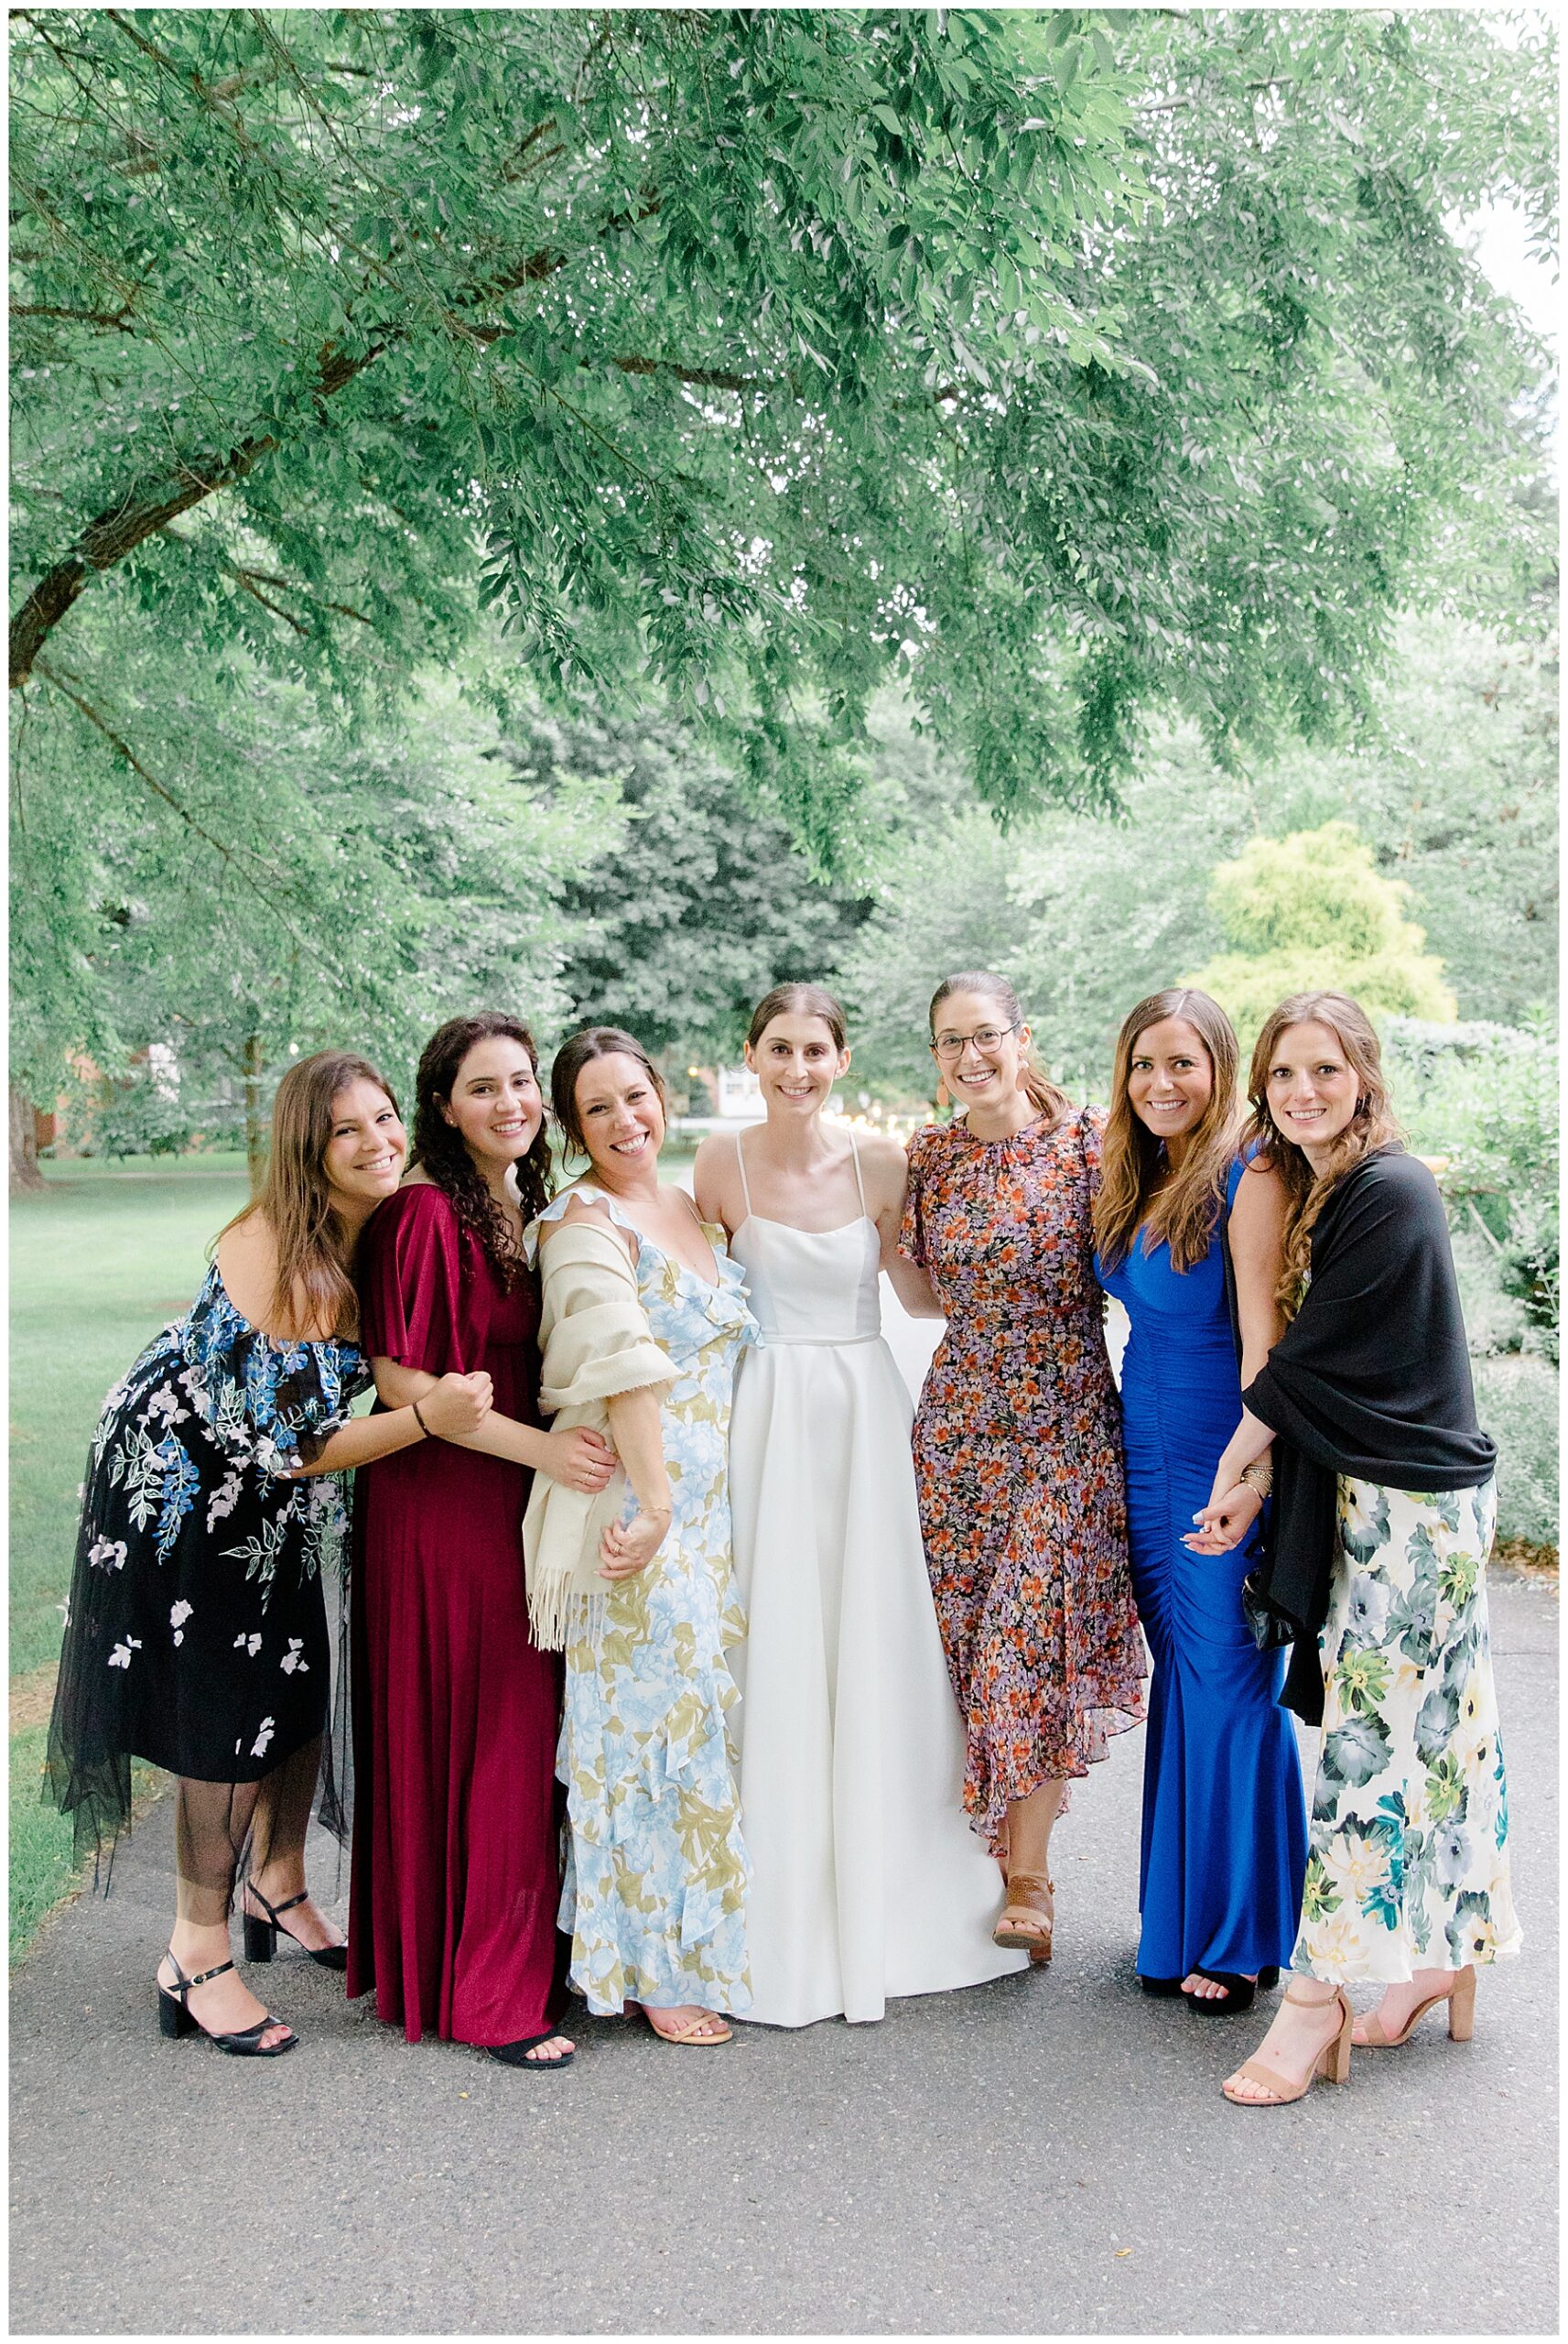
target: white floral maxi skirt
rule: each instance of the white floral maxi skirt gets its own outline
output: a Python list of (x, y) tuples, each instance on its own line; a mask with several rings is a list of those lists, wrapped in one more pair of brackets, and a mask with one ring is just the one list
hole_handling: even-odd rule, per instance
[(1293, 1967), (1327, 1982), (1405, 1982), (1418, 1968), (1448, 1969), (1493, 1962), (1520, 1943), (1509, 1884), (1506, 1781), (1488, 1637), (1485, 1569), (1496, 1523), (1496, 1482), (1452, 1492), (1414, 1494), (1343, 1477), (1338, 1483), (1338, 1548), (1327, 1618), (1319, 1640), (1325, 1684), (1322, 1744), (1310, 1821), (1309, 1855)]

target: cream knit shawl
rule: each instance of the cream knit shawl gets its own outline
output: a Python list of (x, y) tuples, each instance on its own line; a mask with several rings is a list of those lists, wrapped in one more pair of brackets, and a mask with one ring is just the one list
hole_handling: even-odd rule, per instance
[[(538, 1248), (542, 1277), (540, 1405), (558, 1431), (587, 1426), (609, 1437), (608, 1400), (621, 1394), (675, 1381), (677, 1371), (652, 1336), (638, 1290), (636, 1273), (622, 1243), (611, 1232), (588, 1221), (551, 1222), (547, 1241)], [(523, 1528), (529, 1616), (535, 1641), (543, 1648), (562, 1649), (578, 1636), (597, 1632), (611, 1583), (600, 1578), (600, 1536), (622, 1514), (627, 1488), (626, 1475), (618, 1464), (606, 1489), (597, 1496), (574, 1490), (541, 1471), (535, 1473)]]

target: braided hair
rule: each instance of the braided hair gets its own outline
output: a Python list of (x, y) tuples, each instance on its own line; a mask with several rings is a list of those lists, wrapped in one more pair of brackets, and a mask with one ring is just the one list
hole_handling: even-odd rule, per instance
[[(478, 1240), (504, 1288), (510, 1290), (522, 1283), (527, 1272), (518, 1239), (475, 1165), (460, 1133), (443, 1114), (465, 1057), (479, 1042), (497, 1036), (512, 1039), (525, 1048), (537, 1078), (537, 1051), (531, 1031), (524, 1022), (503, 1012), (487, 1012), (449, 1021), (432, 1036), (420, 1058), (416, 1080), (412, 1160), (450, 1201), (460, 1225)], [(543, 1118), (534, 1142), (514, 1167), (524, 1225), (536, 1217), (549, 1200), (553, 1188), (549, 1144)]]

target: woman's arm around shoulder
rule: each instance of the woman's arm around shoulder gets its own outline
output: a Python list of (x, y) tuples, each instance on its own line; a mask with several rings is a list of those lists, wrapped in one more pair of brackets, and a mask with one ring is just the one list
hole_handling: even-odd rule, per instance
[(868, 1209), (878, 1232), (881, 1263), (903, 1308), (914, 1317), (942, 1318), (945, 1314), (926, 1271), (900, 1248), (904, 1232), (912, 1162), (903, 1145), (887, 1134), (873, 1134), (857, 1141)]
[(710, 1133), (699, 1143), (694, 1165), (694, 1192), (698, 1216), (708, 1222), (721, 1225), (729, 1237), (733, 1235), (745, 1216), (736, 1166), (735, 1141), (725, 1134)]
[(1264, 1160), (1253, 1159), (1241, 1175), (1229, 1217), (1227, 1234), (1236, 1285), (1242, 1351), (1241, 1380), (1244, 1386), (1251, 1382), (1283, 1329), (1283, 1318), (1276, 1296), (1281, 1264), (1288, 1196), (1280, 1176)]

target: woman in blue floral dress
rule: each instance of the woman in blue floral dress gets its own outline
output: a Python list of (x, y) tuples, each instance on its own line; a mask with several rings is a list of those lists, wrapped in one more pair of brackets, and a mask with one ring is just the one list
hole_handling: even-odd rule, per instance
[[(1495, 1445), (1478, 1425), (1443, 1200), (1429, 1168), (1405, 1152), (1389, 1103), (1376, 1032), (1357, 1003), (1335, 992), (1291, 996), (1265, 1022), (1251, 1060), (1251, 1129), (1287, 1190), (1280, 1299), (1290, 1323), (1242, 1394), (1242, 1411), (1190, 1542), (1198, 1553), (1227, 1551), (1256, 1514), (1260, 1492), (1239, 1477), (1259, 1464), (1276, 1498), (1271, 1546), (1254, 1591), (1294, 1641), (1282, 1699), (1322, 1731), (1293, 1978), (1262, 2046), (1223, 2087), (1238, 2105), (1273, 2106), (1300, 2098), (1317, 2076), (1346, 2080), (1352, 2049), (1400, 2046), (1428, 2011), (1443, 2008), (1454, 2040), (1471, 2035), (1477, 1970), (1515, 1951), (1519, 1935), (1511, 1893), (1506, 1782), (1489, 1646), (1485, 1568), (1496, 1521)], [(1345, 1989), (1364, 1982), (1383, 1989), (1376, 2009), (1357, 2018)]]
[(543, 1278), (543, 1407), (557, 1410), (556, 1427), (607, 1423), (623, 1468), (599, 1498), (536, 1480), (524, 1531), (534, 1634), (567, 1653), (566, 1692), (558, 1770), (567, 1792), (568, 1850), (560, 1924), (572, 1934), (570, 1980), (596, 2014), (616, 2013), (637, 2002), (661, 2038), (691, 2046), (723, 2043), (750, 2001), (744, 1906), (749, 1872), (726, 1712), (738, 1698), (725, 1655), (745, 1633), (730, 1552), (727, 1438), (735, 1366), (756, 1331), (719, 1230), (700, 1221), (688, 1196), (656, 1178), (665, 1121), (659, 1079), (638, 1043), (617, 1028), (593, 1028), (569, 1038), (554, 1062), (551, 1102), (565, 1135), (592, 1168), (533, 1223)]
[(322, 1582), (347, 1526), (334, 1475), (420, 1439), (476, 1429), (489, 1406), (488, 1379), (451, 1376), (420, 1407), (346, 1422), (369, 1373), (356, 1344), (352, 1254), (364, 1222), (397, 1185), (407, 1146), (395, 1100), (373, 1067), (351, 1054), (323, 1051), (291, 1067), (277, 1088), (268, 1172), (260, 1198), (219, 1235), (213, 1264), (189, 1313), (162, 1330), (107, 1398), (90, 1459), (48, 1755), (46, 1796), (73, 1817), (79, 1853), (112, 1844), (130, 1818), (132, 1759), (169, 1769), (176, 1781), (177, 1920), (158, 1977), (160, 2023), (173, 2035), (198, 2026), (231, 2053), (273, 2056), (297, 2038), (252, 1995), (229, 1959), (229, 1920), (237, 1869), (248, 1848), (247, 1940), (266, 1959), (285, 1934), (324, 1966), (341, 1969), (345, 1951), (305, 1892), (304, 1842), (320, 1768), (330, 1668)]

